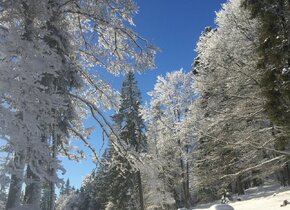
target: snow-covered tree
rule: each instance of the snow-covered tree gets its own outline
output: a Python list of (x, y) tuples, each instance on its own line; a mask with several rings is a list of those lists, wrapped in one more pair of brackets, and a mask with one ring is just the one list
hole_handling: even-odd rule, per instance
[(189, 172), (188, 162), (189, 148), (193, 141), (191, 137), (188, 138), (187, 133), (183, 132), (185, 128), (184, 123), (186, 120), (190, 106), (196, 98), (196, 94), (193, 87), (193, 78), (191, 73), (184, 73), (183, 70), (167, 73), (165, 77), (159, 76), (155, 85), (154, 90), (149, 93), (152, 98), (150, 102), (150, 106), (146, 111), (146, 118), (149, 124), (153, 122), (156, 126), (149, 125), (152, 129), (148, 130), (148, 135), (152, 136), (151, 141), (155, 142), (156, 146), (156, 151), (162, 160), (162, 172), (167, 189), (173, 196), (179, 207), (184, 205), (188, 207), (190, 205), (189, 182), (188, 178)]
[(82, 201), (80, 196), (78, 195), (80, 194), (75, 191), (71, 191), (71, 192), (67, 194), (63, 194), (57, 201), (55, 210), (69, 210), (74, 209), (79, 210), (79, 203), (83, 202)]
[[(145, 127), (140, 113), (141, 105), (141, 95), (139, 90), (133, 73), (129, 71), (123, 83), (121, 94), (121, 101), (118, 113), (112, 117), (115, 124), (114, 130), (117, 134), (118, 139), (111, 141), (103, 156), (101, 163), (93, 172), (86, 177), (80, 191), (80, 197), (82, 197), (82, 201), (79, 206), (79, 210), (96, 209), (139, 209), (144, 208), (143, 194), (142, 185), (143, 183), (141, 170), (136, 163), (136, 158), (140, 159), (140, 153), (147, 151), (147, 145), (144, 133)], [(112, 138), (117, 137), (112, 134)]]
[[(58, 181), (56, 173), (60, 166), (57, 156), (59, 152), (66, 154), (72, 159), (78, 158), (75, 153), (70, 153), (69, 137), (77, 137), (84, 141), (86, 145), (90, 147), (87, 138), (88, 133), (84, 128), (80, 119), (86, 113), (84, 110), (85, 106), (93, 113), (95, 118), (103, 118), (102, 126), (107, 123), (99, 109), (101, 105), (108, 108), (116, 104), (116, 94), (109, 85), (101, 80), (96, 71), (97, 67), (104, 68), (113, 74), (117, 74), (128, 71), (148, 69), (154, 67), (154, 56), (156, 50), (128, 26), (133, 24), (132, 17), (137, 11), (136, 5), (130, 0), (120, 2), (115, 0), (91, 1), (64, 1), (46, 0), (41, 2), (33, 0), (24, 1), (19, 0), (12, 3), (7, 1), (0, 1), (1, 12), (0, 16), (1, 22), (0, 30), (1, 42), (1, 73), (0, 78), (1, 94), (1, 121), (0, 129), (1, 137), (6, 140), (11, 158), (6, 171), (12, 175), (10, 188), (14, 190), (15, 199), (7, 203), (7, 208), (19, 205), (19, 196), (23, 179), (27, 183), (25, 199), (26, 203), (39, 206), (41, 182), (48, 180), (51, 184), (51, 200), (54, 200), (54, 186)], [(26, 178), (23, 177), (25, 165), (27, 165)], [(82, 152), (78, 150), (76, 152), (83, 156)]]
[[(126, 153), (130, 156), (131, 155), (139, 158), (141, 153), (144, 153), (147, 149), (147, 144), (144, 132), (145, 132), (145, 126), (141, 114), (141, 94), (139, 89), (133, 72), (130, 71), (123, 82), (121, 92), (121, 100), (119, 109), (117, 114), (112, 117), (119, 135), (119, 142), (116, 144)], [(112, 202), (119, 208), (134, 209), (144, 209), (144, 204), (142, 180), (142, 175), (140, 169), (131, 163), (133, 160), (129, 157), (125, 157), (119, 154), (115, 143), (112, 148), (112, 164), (114, 165), (115, 175), (111, 189), (112, 190), (111, 195), (113, 198)]]
[[(72, 65), (73, 61), (67, 58), (70, 53), (68, 49), (70, 46), (67, 40), (68, 36), (65, 31), (67, 27), (60, 22), (61, 16), (56, 18), (55, 9), (51, 6), (54, 4), (52, 0), (44, 4), (37, 4), (33, 1), (28, 2), (20, 1), (12, 5), (4, 1), (1, 16), (3, 31), (2, 43), (3, 47), (1, 51), (2, 59), (1, 66), (8, 72), (1, 72), (1, 96), (3, 108), (11, 115), (11, 119), (5, 116), (2, 127), (6, 129), (1, 133), (6, 137), (14, 156), (11, 161), (10, 167), (10, 171), (16, 171), (24, 168), (23, 164), (27, 163), (26, 180), (26, 186), (25, 203), (39, 205), (41, 184), (40, 183), (42, 179), (47, 179), (54, 185), (57, 181), (56, 172), (59, 168), (59, 164), (55, 157), (56, 146), (62, 144), (56, 142), (68, 136), (68, 122), (72, 127), (75, 115), (69, 97), (68, 92), (71, 88), (75, 88), (79, 85), (80, 77), (77, 73), (77, 69)], [(51, 13), (47, 15), (45, 21), (43, 16), (39, 17), (43, 10)], [(12, 207), (8, 201), (7, 208)], [(12, 130), (18, 128), (16, 132), (12, 133)], [(34, 23), (39, 19), (38, 25)], [(19, 177), (22, 174), (17, 172)], [(16, 177), (20, 180), (24, 178)], [(14, 162), (18, 165), (13, 166)], [(16, 14), (12, 16), (11, 13)]]
[[(217, 196), (216, 191), (231, 184), (232, 190), (242, 193), (245, 181), (251, 181), (255, 176), (269, 174), (273, 173), (279, 166), (279, 164), (272, 164), (283, 160), (281, 156), (276, 156), (269, 150), (263, 150), (262, 147), (266, 145), (273, 149), (274, 139), (272, 134), (277, 128), (273, 127), (270, 118), (266, 115), (265, 104), (266, 99), (263, 94), (262, 79), (265, 74), (264, 70), (257, 68), (260, 58), (260, 54), (256, 52), (259, 47), (259, 40), (261, 25), (258, 19), (253, 19), (249, 11), (241, 6), (242, 0), (232, 0), (223, 5), (223, 9), (217, 14), (217, 29), (210, 29), (209, 27), (201, 37), (197, 47), (198, 57), (194, 66), (194, 72), (196, 76), (196, 86), (200, 94), (200, 99), (196, 107), (198, 131), (199, 131), (199, 158), (195, 165), (200, 173), (197, 175), (200, 189), (208, 195), (212, 193), (212, 197)], [(270, 169), (266, 171), (262, 168), (266, 166)], [(216, 189), (208, 186), (216, 186)]]
[(144, 202), (146, 210), (160, 209), (165, 209), (170, 210), (176, 209), (176, 203), (173, 197), (173, 193), (169, 189), (166, 183), (165, 178), (166, 175), (163, 169), (164, 163), (164, 159), (160, 155), (157, 149), (157, 142), (159, 127), (158, 129), (159, 123), (156, 121), (151, 121), (147, 126), (146, 138), (148, 139), (148, 150), (145, 157), (142, 159), (143, 165), (141, 172), (143, 176), (144, 196)]

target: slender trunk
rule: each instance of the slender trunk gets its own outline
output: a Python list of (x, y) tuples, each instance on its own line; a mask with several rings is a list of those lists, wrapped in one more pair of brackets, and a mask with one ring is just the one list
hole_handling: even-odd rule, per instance
[(49, 208), (46, 210), (54, 210), (55, 208), (55, 202), (56, 198), (55, 193), (55, 183), (51, 182), (49, 184), (49, 190), (50, 188), (49, 194), (50, 192), (49, 197)]
[(289, 163), (286, 163), (284, 169), (285, 184), (288, 186), (290, 185), (290, 176), (289, 167)]
[(188, 172), (185, 172), (185, 169), (184, 164), (182, 159), (180, 160), (182, 173), (182, 178), (183, 182), (182, 180), (183, 192), (183, 197), (182, 199), (186, 208), (189, 208), (190, 206), (189, 202), (188, 187), (187, 189), (188, 182), (187, 178), (188, 176)]
[(5, 208), (6, 210), (19, 206), (21, 203), (21, 192), (23, 181), (23, 176), (25, 163), (24, 162), (25, 156), (24, 154), (20, 152), (18, 156), (17, 154), (14, 159), (15, 168), (15, 172), (11, 175), (11, 179), (9, 189), (7, 201)]
[[(182, 151), (180, 153), (180, 165), (181, 171), (182, 185), (182, 189), (183, 193), (181, 193), (181, 200), (187, 209), (188, 208), (190, 207), (189, 201), (189, 197), (187, 187), (187, 172), (185, 171), (185, 167), (184, 162), (182, 156)], [(178, 139), (178, 144), (181, 150), (182, 150), (181, 141), (179, 140)]]
[(285, 186), (289, 185), (290, 182), (289, 177), (290, 173), (289, 175), (289, 167), (287, 162), (284, 167), (281, 169), (280, 174), (280, 180), (279, 178), (281, 185)]
[[(189, 190), (189, 164), (187, 160), (186, 165), (186, 192), (187, 198), (184, 200), (186, 200), (186, 204), (189, 205), (185, 207), (189, 208), (191, 203), (191, 202)], [(188, 144), (186, 147), (187, 156), (189, 152)]]
[(25, 189), (24, 201), (26, 205), (27, 204), (34, 206), (32, 207), (40, 208), (41, 187), (40, 180), (38, 176), (33, 173), (35, 172), (32, 171), (30, 166), (28, 164), (27, 169), (27, 179), (29, 180), (29, 184), (28, 182)]
[(139, 192), (140, 208), (140, 210), (144, 210), (145, 209), (144, 206), (143, 190), (142, 184), (141, 173), (139, 169), (137, 173), (137, 177)]
[(18, 176), (13, 174), (12, 176), (11, 174), (11, 178), (9, 190), (7, 201), (5, 209), (7, 210), (12, 208), (20, 206), (21, 202), (21, 189), (23, 181), (23, 179), (18, 177)]
[[(49, 206), (48, 210), (54, 210), (55, 208), (55, 202), (56, 198), (55, 191), (55, 183), (51, 181), (49, 183), (49, 190), (50, 188), (49, 195)], [(52, 159), (55, 159), (57, 155), (57, 145), (60, 137), (55, 135), (54, 128), (52, 128), (52, 155), (51, 153)], [(55, 168), (51, 167), (50, 170), (51, 175), (52, 177), (55, 176), (55, 172), (56, 172)]]
[(244, 189), (242, 183), (240, 175), (237, 179), (236, 183), (237, 187), (237, 192), (239, 195), (243, 195), (244, 193)]

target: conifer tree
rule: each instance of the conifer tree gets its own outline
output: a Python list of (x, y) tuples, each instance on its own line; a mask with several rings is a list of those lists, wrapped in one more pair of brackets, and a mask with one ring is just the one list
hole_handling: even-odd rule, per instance
[(109, 143), (108, 147), (105, 151), (103, 155), (101, 163), (85, 178), (80, 189), (79, 198), (80, 196), (82, 201), (79, 205), (79, 209), (82, 210), (94, 209), (98, 210), (105, 209), (110, 200), (112, 196), (112, 191), (109, 190), (114, 180), (118, 175), (112, 166), (111, 161), (112, 163), (112, 156), (111, 154), (113, 150), (111, 144)]
[[(125, 148), (126, 152), (137, 155), (147, 150), (147, 145), (144, 133), (145, 127), (143, 120), (140, 113), (141, 105), (141, 94), (138, 88), (133, 72), (129, 71), (122, 85), (121, 96), (121, 101), (118, 113), (112, 117), (116, 127), (118, 129), (120, 138), (120, 145)], [(114, 203), (117, 199), (119, 204), (126, 205), (122, 208), (137, 209), (144, 209), (142, 179), (140, 170), (133, 167), (128, 159), (118, 154), (116, 151), (113, 151), (113, 163), (115, 172), (111, 173), (115, 178), (113, 190), (119, 189), (121, 191), (112, 193)], [(117, 148), (112, 147), (113, 150)], [(117, 193), (117, 196), (113, 195)]]
[[(289, 139), (290, 135), (289, 131), (290, 127), (290, 114), (289, 110), (290, 106), (290, 30), (290, 4), (289, 0), (278, 0), (274, 1), (268, 0), (257, 1), (249, 0), (244, 0), (243, 4), (251, 13), (253, 18), (258, 18), (261, 22), (261, 26), (259, 33), (259, 47), (256, 53), (260, 53), (260, 59), (257, 68), (265, 72), (264, 73), (261, 82), (263, 93), (266, 99), (265, 108), (266, 112), (273, 124), (273, 135), (275, 139), (275, 149), (279, 151), (285, 151), (289, 152), (290, 148)], [(281, 175), (281, 180), (282, 184), (290, 184), (290, 166), (287, 160)], [(278, 153), (277, 155), (282, 155)]]

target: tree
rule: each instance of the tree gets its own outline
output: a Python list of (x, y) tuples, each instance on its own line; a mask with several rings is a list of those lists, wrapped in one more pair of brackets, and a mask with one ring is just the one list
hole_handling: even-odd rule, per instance
[[(125, 149), (126, 152), (134, 154), (138, 157), (142, 153), (147, 150), (147, 144), (144, 133), (145, 129), (144, 123), (140, 113), (141, 109), (141, 95), (137, 85), (133, 72), (129, 72), (126, 77), (122, 85), (120, 106), (117, 114), (112, 117), (119, 134), (120, 138), (119, 146)], [(112, 173), (115, 175), (111, 190), (117, 192), (112, 192), (113, 200), (110, 201), (120, 208), (137, 209), (144, 209), (144, 204), (142, 180), (140, 169), (135, 167), (131, 162), (130, 157), (124, 157), (117, 153), (117, 148), (113, 146), (112, 161), (114, 167), (115, 173)], [(119, 186), (120, 191), (116, 191), (116, 185)], [(116, 197), (114, 197), (115, 193)]]
[(63, 194), (58, 200), (56, 204), (56, 210), (66, 210), (77, 209), (80, 203), (82, 202), (81, 197), (79, 197), (79, 195), (76, 191), (72, 191), (68, 194)]
[[(145, 114), (145, 116), (150, 118), (145, 120), (145, 122), (149, 122), (146, 127), (146, 136), (148, 144), (148, 150), (145, 156), (142, 161), (143, 163), (142, 170), (144, 186), (144, 201), (146, 209), (164, 209), (171, 210), (176, 209), (176, 202), (174, 199), (172, 191), (170, 191), (166, 182), (166, 170), (164, 170), (165, 160), (161, 155), (157, 147), (157, 143), (159, 136), (160, 138), (160, 133), (159, 133), (162, 128), (157, 120), (150, 120), (151, 118), (152, 116), (146, 116), (149, 113)], [(145, 113), (148, 111), (146, 109)]]
[(110, 144), (106, 150), (103, 155), (101, 162), (90, 174), (86, 176), (82, 184), (79, 195), (81, 201), (83, 201), (79, 203), (79, 210), (105, 209), (107, 204), (108, 204), (110, 199), (111, 193), (108, 186), (110, 186), (116, 177), (111, 176), (111, 171), (110, 169), (112, 158), (111, 154), (112, 150), (110, 149), (111, 145)]
[(49, 183), (44, 183), (41, 190), (41, 196), (40, 205), (40, 209), (43, 210), (51, 209), (52, 202), (54, 205), (54, 201), (49, 200), (51, 199), (51, 188)]
[(5, 205), (7, 201), (7, 186), (5, 186), (1, 185), (0, 188), (0, 207), (1, 209), (5, 209)]
[[(242, 5), (251, 12), (253, 18), (258, 18), (261, 22), (261, 26), (259, 29), (259, 38), (258, 42), (259, 46), (256, 52), (260, 54), (260, 58), (258, 63), (257, 68), (265, 72), (261, 80), (261, 85), (263, 90), (263, 94), (266, 99), (265, 108), (267, 115), (271, 120), (275, 127), (279, 127), (279, 129), (274, 132), (275, 144), (275, 149), (279, 151), (285, 151), (289, 152), (289, 116), (288, 110), (290, 105), (289, 100), (290, 97), (289, 92), (289, 66), (290, 56), (289, 58), (290, 47), (289, 42), (290, 16), (289, 7), (290, 9), (289, 1), (285, 0), (271, 1), (266, 0), (257, 2), (249, 0), (244, 0)], [(282, 175), (281, 182), (285, 185), (290, 183), (290, 174), (289, 161), (286, 161), (284, 168), (281, 174)], [(289, 155), (286, 155), (287, 160)]]
[[(269, 118), (265, 113), (265, 98), (263, 95), (262, 81), (265, 71), (256, 68), (260, 57), (257, 51), (259, 44), (259, 32), (261, 25), (258, 19), (252, 19), (250, 12), (241, 7), (242, 1), (238, 0), (232, 0), (223, 6), (223, 8), (217, 15), (217, 29), (209, 29), (202, 35), (198, 44), (198, 58), (195, 64), (196, 85), (201, 97), (199, 101), (196, 105), (196, 109), (199, 134), (199, 156), (196, 166), (199, 172), (198, 178), (199, 188), (204, 191), (208, 191), (207, 195), (212, 194), (212, 198), (216, 197), (218, 189), (229, 187), (234, 191), (242, 194), (246, 181), (242, 182), (241, 180), (246, 180), (251, 183), (254, 174), (260, 174), (261, 176), (272, 173), (280, 166), (281, 156), (276, 156), (269, 150), (264, 150), (260, 148), (266, 145), (273, 149), (273, 137), (272, 133), (276, 128), (273, 127)], [(270, 169), (266, 171), (263, 169), (266, 165)], [(217, 186), (216, 190), (209, 186)]]
[(151, 126), (148, 135), (152, 135), (154, 133), (152, 141), (156, 143), (156, 151), (162, 160), (162, 164), (164, 180), (167, 186), (167, 190), (171, 192), (174, 198), (177, 203), (178, 207), (190, 206), (189, 179), (189, 167), (188, 163), (189, 149), (190, 145), (193, 144), (194, 139), (187, 134), (194, 131), (185, 131), (186, 129), (185, 123), (190, 106), (196, 98), (196, 95), (193, 86), (193, 78), (191, 73), (185, 74), (182, 69), (171, 73), (167, 73), (165, 77), (159, 76), (155, 85), (154, 90), (149, 93), (152, 98), (147, 113), (147, 118), (149, 123), (158, 123), (155, 128)]
[[(59, 152), (64, 153), (72, 159), (84, 156), (82, 151), (76, 150), (80, 155), (71, 154), (68, 139), (72, 137), (77, 137), (93, 150), (87, 140), (89, 133), (83, 126), (80, 120), (85, 114), (85, 109), (89, 109), (95, 117), (100, 117), (104, 122), (97, 120), (101, 125), (108, 124), (98, 108), (100, 104), (106, 107), (115, 106), (115, 93), (109, 85), (100, 79), (95, 71), (94, 77), (88, 71), (97, 67), (106, 68), (110, 73), (117, 74), (134, 69), (141, 70), (154, 67), (154, 57), (156, 50), (132, 30), (127, 25), (133, 25), (132, 18), (137, 9), (134, 3), (130, 0), (121, 2), (113, 0), (93, 1), (61, 1), (49, 0), (40, 2), (33, 0), (26, 1), (18, 0), (12, 4), (6, 1), (1, 1), (1, 60), (1, 80), (1, 136), (6, 139), (14, 158), (11, 162), (20, 162), (21, 166), (14, 164), (8, 171), (12, 174), (17, 173), (27, 165), (27, 178), (20, 176), (12, 177), (11, 189), (21, 189), (22, 180), (26, 180), (26, 186), (25, 202), (39, 207), (41, 183), (45, 180), (50, 181), (51, 195), (51, 200), (54, 201), (54, 184), (59, 181), (56, 172), (61, 168), (57, 158)], [(15, 200), (7, 203), (10, 207), (18, 205), (19, 196)], [(19, 191), (15, 195), (20, 195)], [(20, 157), (24, 158), (18, 161)]]

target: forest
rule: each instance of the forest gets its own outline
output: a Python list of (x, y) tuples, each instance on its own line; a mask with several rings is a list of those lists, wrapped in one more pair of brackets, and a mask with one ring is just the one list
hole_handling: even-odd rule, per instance
[[(219, 200), (225, 190), (242, 196), (246, 189), (263, 185), (270, 180), (282, 186), (290, 186), (290, 0), (228, 0), (216, 14), (216, 27), (206, 27), (200, 36), (196, 49), (197, 56), (192, 58), (192, 68), (189, 72), (181, 69), (158, 76), (153, 89), (149, 93), (150, 101), (143, 103), (137, 75), (156, 68), (156, 57), (161, 50), (134, 30), (135, 24), (133, 20), (139, 9), (133, 0), (0, 0), (0, 176), (0, 209), (7, 210), (175, 210), (179, 208), (188, 209), (198, 204)], [(89, 149), (97, 166), (84, 179), (78, 190), (67, 180), (63, 180), (60, 175), (65, 169), (60, 158), (65, 156), (72, 161), (78, 161), (88, 156), (81, 147), (74, 146), (75, 141)], [(100, 129), (103, 140), (108, 142), (105, 151), (101, 155), (89, 138), (95, 129), (85, 123), (89, 117)], [(124, 76), (121, 90), (113, 89), (112, 82), (107, 82), (103, 75), (104, 71), (114, 77)]]

